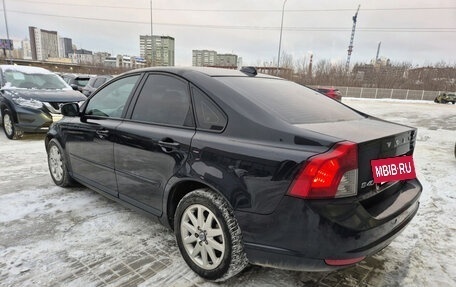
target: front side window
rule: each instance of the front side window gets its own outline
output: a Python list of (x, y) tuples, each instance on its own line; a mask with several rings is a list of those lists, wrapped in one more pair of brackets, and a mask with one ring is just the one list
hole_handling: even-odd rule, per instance
[(136, 84), (140, 77), (140, 75), (135, 75), (126, 77), (120, 79), (103, 88), (103, 89), (99, 91), (90, 99), (85, 111), (85, 115), (92, 115), (104, 117), (112, 117), (117, 118), (121, 116), (124, 109), (126, 103)]
[(154, 74), (149, 75), (140, 93), (132, 115), (133, 120), (151, 123), (162, 124), (177, 126), (194, 126), (188, 89), (188, 84), (180, 79), (165, 75)]

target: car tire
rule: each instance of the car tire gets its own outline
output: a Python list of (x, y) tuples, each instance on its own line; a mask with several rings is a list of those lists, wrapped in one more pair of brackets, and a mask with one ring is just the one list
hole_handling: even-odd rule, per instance
[(23, 136), (23, 132), (20, 130), (16, 128), (12, 114), (8, 109), (4, 109), (2, 113), (2, 126), (5, 134), (9, 139), (14, 140), (19, 139)]
[(74, 181), (70, 175), (68, 171), (68, 166), (66, 157), (63, 149), (59, 143), (56, 139), (51, 139), (47, 145), (47, 153), (48, 165), (51, 177), (56, 185), (63, 187), (68, 187), (74, 185)]
[(222, 196), (208, 189), (199, 189), (186, 194), (179, 203), (175, 213), (174, 222), (174, 230), (179, 249), (184, 259), (190, 268), (200, 276), (206, 279), (216, 281), (223, 281), (237, 274), (241, 271), (249, 264), (244, 251), (241, 231), (235, 218), (233, 210)]

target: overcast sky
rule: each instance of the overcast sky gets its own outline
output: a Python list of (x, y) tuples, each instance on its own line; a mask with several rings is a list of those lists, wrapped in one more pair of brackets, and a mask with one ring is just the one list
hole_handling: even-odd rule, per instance
[[(284, 13), (282, 44), (282, 51), (293, 56), (294, 60), (308, 58), (311, 52), (314, 56), (314, 61), (325, 59), (337, 63), (345, 64), (352, 26), (352, 18), (360, 4), (351, 63), (368, 62), (376, 56), (378, 42), (381, 42), (380, 55), (394, 62), (407, 62), (422, 66), (442, 61), (452, 65), (456, 65), (456, 0), (436, 0), (432, 1), (418, 0), (370, 0), (366, 1), (338, 0), (287, 0)], [(233, 53), (243, 58), (243, 65), (259, 65), (277, 60), (283, 0), (152, 0), (152, 34), (175, 37), (175, 63), (179, 66), (191, 65), (193, 49), (215, 50), (219, 53)], [(10, 38), (16, 40), (28, 38), (28, 26), (57, 31), (60, 37), (70, 37), (78, 48), (126, 55), (139, 56), (139, 35), (151, 35), (151, 17), (150, 0), (117, 1), (113, 0), (1, 0), (5, 5)], [(0, 38), (6, 38), (5, 18), (1, 5)]]

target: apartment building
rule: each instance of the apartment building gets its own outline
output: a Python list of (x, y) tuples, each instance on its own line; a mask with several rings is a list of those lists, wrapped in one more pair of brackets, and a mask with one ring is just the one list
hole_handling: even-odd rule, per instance
[(147, 60), (151, 66), (175, 66), (175, 38), (168, 36), (159, 36), (153, 35), (152, 37), (149, 35), (140, 35), (140, 57)]
[(41, 29), (34, 27), (29, 27), (30, 45), (31, 46), (32, 58), (34, 60), (40, 60), (42, 61), (48, 58), (59, 58), (59, 39), (57, 31), (52, 31)]

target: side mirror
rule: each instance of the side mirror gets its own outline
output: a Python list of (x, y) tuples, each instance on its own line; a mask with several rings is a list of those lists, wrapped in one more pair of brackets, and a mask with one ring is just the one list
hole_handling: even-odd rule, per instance
[(79, 87), (75, 84), (72, 84), (70, 85), (73, 90), (78, 91), (79, 91)]
[(63, 104), (60, 109), (63, 116), (74, 117), (79, 116), (80, 112), (79, 109), (79, 105), (76, 103), (65, 103), (67, 104)]

